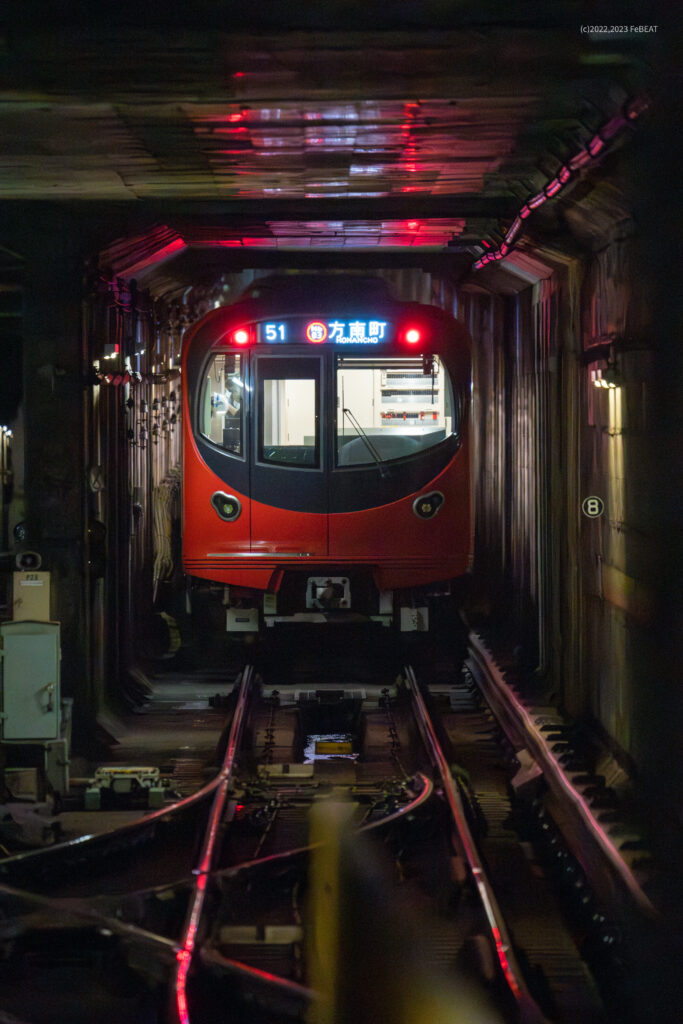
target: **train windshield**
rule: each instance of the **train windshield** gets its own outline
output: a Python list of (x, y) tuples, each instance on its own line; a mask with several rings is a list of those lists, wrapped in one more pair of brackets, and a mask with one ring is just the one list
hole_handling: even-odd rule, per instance
[(215, 356), (209, 365), (205, 378), (200, 408), (200, 431), (205, 437), (231, 454), (239, 456), (243, 456), (243, 437), (244, 395), (243, 358), (240, 354), (222, 353)]
[(338, 467), (353, 466), (392, 461), (428, 449), (459, 430), (450, 378), (442, 361), (435, 354), (413, 358), (390, 357), (372, 358), (336, 357), (337, 416), (336, 431), (336, 458)]

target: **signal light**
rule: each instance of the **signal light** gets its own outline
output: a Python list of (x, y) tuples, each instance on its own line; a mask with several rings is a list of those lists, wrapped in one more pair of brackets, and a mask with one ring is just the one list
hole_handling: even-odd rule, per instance
[(405, 333), (405, 339), (407, 343), (412, 344), (417, 344), (421, 339), (421, 333), (419, 329), (415, 328), (409, 328)]
[(233, 332), (232, 339), (235, 344), (241, 346), (247, 345), (250, 340), (250, 332), (246, 329), (242, 328)]

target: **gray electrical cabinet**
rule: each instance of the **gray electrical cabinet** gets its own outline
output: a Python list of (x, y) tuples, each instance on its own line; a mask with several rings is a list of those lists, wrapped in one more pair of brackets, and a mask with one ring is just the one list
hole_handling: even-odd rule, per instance
[(60, 623), (25, 621), (13, 621), (0, 624), (0, 662), (2, 678), (2, 738), (7, 741), (35, 741), (59, 739), (61, 731), (60, 677)]

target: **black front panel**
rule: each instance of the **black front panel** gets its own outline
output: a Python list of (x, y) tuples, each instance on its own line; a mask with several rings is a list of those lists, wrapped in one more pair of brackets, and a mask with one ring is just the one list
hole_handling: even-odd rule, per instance
[[(458, 450), (460, 440), (454, 437), (448, 439), (436, 448), (401, 462), (385, 466), (383, 477), (378, 466), (336, 470), (328, 475), (329, 511), (333, 513), (351, 512), (395, 502), (405, 496), (425, 488), (443, 469)], [(252, 468), (252, 484), (250, 492), (247, 466), (198, 440), (200, 451), (208, 466), (232, 489), (248, 495), (260, 503), (294, 511), (321, 513), (328, 511), (328, 498), (321, 490), (320, 481), (304, 474), (258, 464)]]
[(248, 462), (231, 456), (225, 452), (212, 445), (202, 437), (195, 434), (195, 439), (200, 455), (207, 465), (223, 482), (228, 489), (237, 491), (244, 495), (249, 495), (250, 490), (249, 477), (249, 466)]
[(453, 436), (434, 448), (399, 461), (387, 464), (337, 470), (330, 474), (329, 499), (329, 511), (339, 513), (356, 511), (391, 503), (422, 489), (444, 469), (459, 447), (459, 439)]

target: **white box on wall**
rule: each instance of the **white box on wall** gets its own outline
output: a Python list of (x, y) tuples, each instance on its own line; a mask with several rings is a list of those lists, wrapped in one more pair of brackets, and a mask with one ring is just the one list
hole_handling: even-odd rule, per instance
[(59, 738), (61, 725), (60, 670), (60, 623), (19, 621), (1, 623), (0, 628), (0, 658), (2, 686), (2, 735), (4, 740), (40, 741)]
[(13, 621), (29, 621), (50, 622), (50, 572), (26, 572), (14, 572), (13, 597)]

